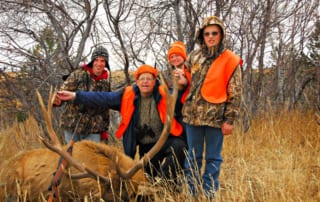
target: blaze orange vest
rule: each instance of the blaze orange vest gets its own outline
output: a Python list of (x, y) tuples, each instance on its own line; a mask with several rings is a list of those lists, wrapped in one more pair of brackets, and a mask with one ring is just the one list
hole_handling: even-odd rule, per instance
[[(135, 110), (134, 101), (135, 94), (132, 86), (130, 86), (125, 88), (121, 103), (121, 106), (120, 113), (122, 117), (118, 128), (116, 132), (116, 137), (120, 139), (126, 130), (131, 120), (134, 110)], [(164, 124), (166, 117), (166, 111), (167, 107), (166, 96), (165, 92), (162, 86), (159, 87), (159, 92), (162, 97), (157, 106), (161, 122)], [(181, 125), (173, 118), (170, 133), (175, 136), (180, 136), (182, 133), (183, 129)]]
[(218, 58), (214, 60), (209, 69), (206, 75), (206, 77), (201, 88), (201, 93), (204, 99), (209, 102), (212, 103), (221, 103), (226, 101), (227, 99), (227, 86), (230, 78), (240, 61), (240, 57), (236, 55), (232, 52), (229, 50), (225, 50)]

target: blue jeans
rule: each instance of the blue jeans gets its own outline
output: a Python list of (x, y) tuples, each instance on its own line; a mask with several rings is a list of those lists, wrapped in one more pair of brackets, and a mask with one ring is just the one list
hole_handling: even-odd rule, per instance
[[(202, 187), (206, 194), (212, 194), (219, 189), (219, 177), (221, 166), (223, 159), (221, 154), (222, 150), (223, 142), (224, 137), (220, 128), (216, 128), (207, 126), (194, 126), (186, 124), (186, 128), (188, 147), (188, 156), (185, 162), (186, 175), (190, 189), (191, 193), (195, 194), (194, 193), (199, 191), (196, 186), (202, 183)], [(202, 177), (200, 172), (202, 167), (203, 154), (204, 148), (204, 143), (206, 144), (205, 159), (206, 161), (204, 173)]]
[(75, 142), (83, 140), (89, 140), (100, 143), (101, 142), (100, 139), (100, 133), (98, 134), (91, 134), (85, 135), (79, 134), (75, 134), (73, 138), (73, 134), (73, 133), (69, 131), (65, 130), (64, 131), (64, 136), (66, 144), (67, 144), (71, 141), (72, 137), (74, 140)]

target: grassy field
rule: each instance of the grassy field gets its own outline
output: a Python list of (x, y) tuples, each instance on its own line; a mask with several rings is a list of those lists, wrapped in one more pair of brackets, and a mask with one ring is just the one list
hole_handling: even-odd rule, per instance
[[(289, 112), (267, 113), (253, 119), (252, 125), (246, 135), (236, 129), (233, 135), (225, 137), (223, 154), (224, 160), (220, 177), (221, 185), (220, 191), (216, 193), (214, 201), (230, 201), (245, 202), (249, 201), (260, 202), (271, 202), (278, 201), (289, 202), (304, 201), (302, 202), (320, 201), (320, 125), (316, 122), (314, 112)], [(3, 162), (18, 151), (26, 149), (26, 150), (41, 146), (35, 136), (43, 132), (36, 121), (31, 117), (24, 124), (14, 124), (13, 127), (2, 129), (0, 136), (0, 162)], [(155, 201), (207, 201), (200, 195), (197, 199), (193, 199), (188, 192), (187, 186), (182, 183), (182, 192), (176, 192), (169, 188), (161, 181), (154, 181), (152, 185), (144, 188), (149, 191), (153, 192)]]
[(222, 184), (222, 188), (219, 194), (219, 201), (320, 201), (320, 141), (319, 137), (320, 131), (320, 126), (316, 123), (314, 113), (286, 112), (281, 113), (265, 115), (255, 119), (252, 126), (246, 135), (237, 135), (225, 138), (224, 156), (225, 160), (221, 177)]

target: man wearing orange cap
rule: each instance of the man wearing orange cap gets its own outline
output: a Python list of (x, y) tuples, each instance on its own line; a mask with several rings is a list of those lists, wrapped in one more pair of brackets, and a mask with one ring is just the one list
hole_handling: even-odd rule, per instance
[[(136, 152), (136, 146), (139, 146), (139, 155), (141, 157), (150, 150), (159, 139), (164, 123), (166, 115), (166, 96), (162, 86), (157, 79), (158, 71), (154, 67), (147, 65), (142, 65), (137, 70), (135, 74), (136, 84), (129, 86), (122, 90), (115, 92), (94, 92), (76, 91), (78, 92), (62, 91), (58, 92), (57, 97), (62, 100), (72, 100), (76, 104), (83, 104), (92, 107), (102, 107), (109, 108), (120, 111), (121, 119), (116, 135), (117, 138), (123, 138), (124, 152), (134, 159)], [(179, 171), (178, 167), (182, 169), (185, 158), (184, 152), (187, 146), (185, 141), (181, 136), (183, 129), (180, 123), (173, 119), (170, 134), (166, 142), (157, 155), (151, 161), (152, 166), (146, 166), (147, 173), (153, 176), (158, 175), (166, 177), (175, 177)], [(177, 160), (180, 165), (176, 165)]]

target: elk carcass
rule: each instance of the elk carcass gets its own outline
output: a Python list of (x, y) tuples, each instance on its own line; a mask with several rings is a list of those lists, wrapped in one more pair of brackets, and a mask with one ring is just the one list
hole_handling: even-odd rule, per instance
[[(124, 199), (128, 198), (127, 193), (136, 193), (138, 185), (147, 181), (141, 169), (128, 181), (122, 181), (116, 170), (116, 160), (122, 169), (126, 170), (134, 166), (134, 161), (117, 148), (110, 146), (89, 141), (83, 141), (74, 143), (72, 155), (73, 159), (80, 162), (85, 166), (87, 166), (97, 174), (106, 177), (97, 182), (97, 178), (87, 178), (71, 179), (72, 176), (63, 173), (59, 187), (60, 197), (66, 199), (84, 198), (86, 196), (90, 196), (97, 199), (102, 198), (112, 200), (120, 198)], [(50, 193), (49, 188), (54, 174), (57, 170), (57, 166), (60, 156), (56, 153), (44, 148), (27, 151), (17, 155), (1, 166), (0, 181), (0, 201), (4, 201), (9, 198), (26, 195), (28, 199), (32, 201), (37, 200), (41, 193), (46, 199)], [(70, 173), (75, 176), (83, 173), (74, 168), (70, 168)], [(120, 186), (125, 189), (120, 190)], [(66, 150), (66, 147), (61, 148)]]
[(68, 144), (62, 147), (52, 126), (51, 116), (54, 94), (50, 92), (48, 104), (48, 109), (46, 109), (39, 93), (37, 92), (43, 114), (50, 139), (50, 143), (44, 137), (39, 137), (47, 148), (29, 150), (16, 155), (11, 159), (0, 165), (0, 201), (22, 197), (30, 201), (37, 201), (42, 198), (45, 199), (52, 193), (49, 189), (54, 174), (57, 170), (57, 165), (61, 156), (66, 160), (70, 169), (65, 168), (60, 182), (58, 188), (59, 198), (56, 200), (81, 199), (87, 196), (95, 200), (103, 199), (107, 201), (112, 201), (135, 200), (139, 185), (144, 185), (148, 182), (142, 169), (146, 164), (160, 149), (166, 140), (169, 133), (172, 121), (177, 93), (176, 82), (173, 93), (171, 95), (166, 87), (168, 105), (166, 122), (159, 140), (151, 150), (143, 157), (139, 161), (135, 161), (126, 155), (116, 147), (89, 141), (81, 141), (74, 144), (71, 156), (67, 151)]

